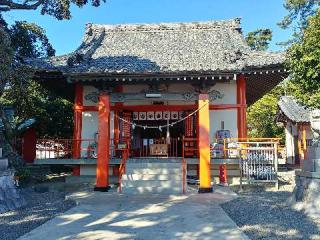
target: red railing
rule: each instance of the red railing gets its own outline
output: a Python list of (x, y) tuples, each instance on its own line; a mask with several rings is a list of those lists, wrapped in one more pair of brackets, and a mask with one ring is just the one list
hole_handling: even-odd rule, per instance
[[(36, 159), (61, 159), (84, 158), (97, 158), (97, 142), (93, 139), (79, 139), (81, 140), (75, 139), (38, 139), (36, 145)], [(110, 139), (110, 155), (112, 158), (115, 154), (113, 139)], [(80, 145), (80, 154), (75, 154), (74, 149), (76, 145)]]

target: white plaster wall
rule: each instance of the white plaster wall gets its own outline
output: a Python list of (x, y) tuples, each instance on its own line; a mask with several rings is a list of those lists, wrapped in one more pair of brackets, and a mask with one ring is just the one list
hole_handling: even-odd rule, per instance
[(287, 163), (290, 164), (294, 164), (295, 162), (295, 152), (294, 137), (297, 133), (296, 125), (294, 125), (290, 122), (287, 122), (285, 129), (286, 150), (287, 159)]
[[(171, 84), (167, 86), (165, 84), (161, 84), (158, 88), (162, 91), (171, 92), (187, 92), (194, 91), (193, 87), (189, 84)], [(124, 85), (123, 90), (124, 93), (140, 93), (145, 91), (149, 89), (149, 85), (138, 84), (136, 85)], [(147, 105), (152, 105), (154, 100), (150, 100), (146, 99), (145, 100), (137, 101), (128, 101), (123, 104), (126, 106)], [(168, 102), (164, 100), (166, 99), (160, 99), (157, 101), (162, 101), (167, 105), (189, 105), (194, 103), (195, 102), (179, 101), (170, 101)]]
[(131, 85), (123, 85), (123, 93), (139, 93), (143, 92), (148, 89), (149, 89), (148, 85), (146, 84), (133, 84)]
[(89, 111), (91, 112), (83, 112), (82, 115), (82, 139), (92, 139), (94, 138), (94, 134), (97, 132), (98, 122), (98, 112), (94, 111)]
[(229, 109), (227, 110), (210, 110), (210, 137), (211, 141), (215, 141), (215, 135), (217, 130), (221, 130), (221, 121), (224, 121), (224, 129), (226, 130), (230, 130), (231, 132), (231, 137), (237, 138), (236, 137), (238, 136), (237, 121), (237, 110), (235, 109)]
[(230, 81), (230, 83), (218, 83), (210, 89), (212, 90), (216, 90), (223, 94), (224, 94), (224, 97), (222, 99), (218, 99), (212, 102), (211, 104), (237, 104), (237, 88), (236, 81)]
[[(221, 99), (217, 99), (210, 104), (237, 104), (237, 98), (236, 94), (237, 88), (236, 81), (231, 81), (228, 83), (218, 83), (209, 90), (217, 90), (225, 96)], [(160, 89), (165, 91), (172, 92), (192, 92), (195, 90), (191, 84), (179, 83), (175, 83), (173, 84), (169, 84), (168, 86), (164, 85), (165, 84), (160, 85)], [(138, 84), (136, 85), (126, 85), (122, 88), (124, 93), (140, 93), (148, 89), (148, 85)], [(124, 103), (124, 105), (151, 105), (153, 101), (147, 100), (143, 101), (129, 101)], [(169, 101), (168, 104), (171, 105), (187, 105), (194, 104), (194, 101), (190, 102), (184, 101)], [(163, 101), (160, 98), (159, 101)], [(166, 105), (168, 103), (165, 101)]]
[[(82, 133), (81, 138), (84, 139), (94, 139), (95, 133), (98, 132), (98, 112), (96, 111), (88, 111), (82, 113)], [(110, 113), (110, 138), (112, 139), (114, 136), (114, 113), (112, 110)], [(85, 141), (83, 141), (81, 145), (81, 150), (82, 148), (81, 155), (81, 156), (85, 158), (87, 153), (85, 149), (89, 146), (89, 142)]]
[(194, 91), (194, 87), (190, 84), (183, 83), (179, 84), (180, 83), (174, 83), (176, 84), (172, 84), (168, 85), (168, 92), (192, 92)]
[(94, 92), (98, 92), (98, 89), (92, 86), (86, 85), (84, 85), (83, 88), (83, 105), (86, 106), (95, 106), (98, 104), (96, 103), (95, 103), (89, 100), (86, 100), (85, 97), (86, 95), (91, 93)]
[[(230, 83), (218, 83), (210, 89), (212, 90), (216, 90), (224, 94), (224, 98), (215, 100), (212, 104), (237, 104), (236, 97), (236, 81), (230, 81)], [(160, 85), (160, 89), (166, 90), (168, 87), (168, 92), (190, 92), (195, 91), (191, 84), (177, 83), (173, 84), (169, 84), (168, 86), (164, 85), (165, 84)], [(138, 84), (134, 85), (123, 85), (123, 93), (140, 93), (148, 89), (148, 85), (144, 84)], [(98, 89), (92, 86), (86, 85), (83, 88), (83, 106), (95, 106), (98, 104), (86, 99), (85, 100), (85, 96), (93, 92), (98, 92)], [(145, 100), (143, 101), (129, 101), (124, 103), (124, 105), (151, 105), (153, 101), (149, 100)], [(195, 102), (177, 101), (172, 101), (167, 104), (172, 105), (187, 105), (192, 104)]]

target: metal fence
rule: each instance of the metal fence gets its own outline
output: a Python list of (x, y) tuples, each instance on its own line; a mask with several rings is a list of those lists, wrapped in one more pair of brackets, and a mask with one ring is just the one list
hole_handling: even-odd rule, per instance
[(225, 150), (228, 154), (232, 153), (233, 156), (237, 156), (239, 160), (240, 178), (240, 187), (242, 188), (243, 183), (249, 184), (268, 183), (274, 183), (277, 189), (278, 187), (278, 145), (279, 143), (277, 139), (261, 139), (257, 142), (255, 139), (233, 140), (228, 139), (225, 143)]

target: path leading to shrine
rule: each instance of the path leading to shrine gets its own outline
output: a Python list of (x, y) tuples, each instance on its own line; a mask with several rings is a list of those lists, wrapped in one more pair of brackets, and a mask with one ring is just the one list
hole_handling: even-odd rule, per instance
[(222, 209), (219, 204), (235, 198), (237, 196), (227, 188), (216, 187), (214, 194), (203, 194), (191, 193), (187, 195), (176, 196), (154, 195), (122, 195), (117, 193), (83, 192), (79, 192), (69, 196), (78, 202), (78, 206), (73, 208), (61, 215), (49, 221), (20, 238), (21, 240), (52, 239), (87, 239), (91, 240), (102, 239), (137, 239), (141, 240), (172, 239), (226, 239), (231, 240), (248, 239)]

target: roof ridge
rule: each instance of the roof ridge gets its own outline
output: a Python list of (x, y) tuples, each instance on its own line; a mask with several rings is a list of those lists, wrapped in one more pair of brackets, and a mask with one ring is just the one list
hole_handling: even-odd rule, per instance
[(152, 23), (146, 23), (124, 24), (116, 24), (112, 25), (104, 24), (97, 24), (87, 23), (86, 26), (87, 31), (90, 30), (99, 30), (103, 29), (107, 32), (118, 32), (141, 31), (150, 31), (148, 32), (157, 31), (163, 31), (196, 30), (212, 29), (224, 27), (226, 28), (241, 29), (241, 18), (234, 18), (236, 19), (222, 20), (203, 21), (189, 22), (174, 22)]

